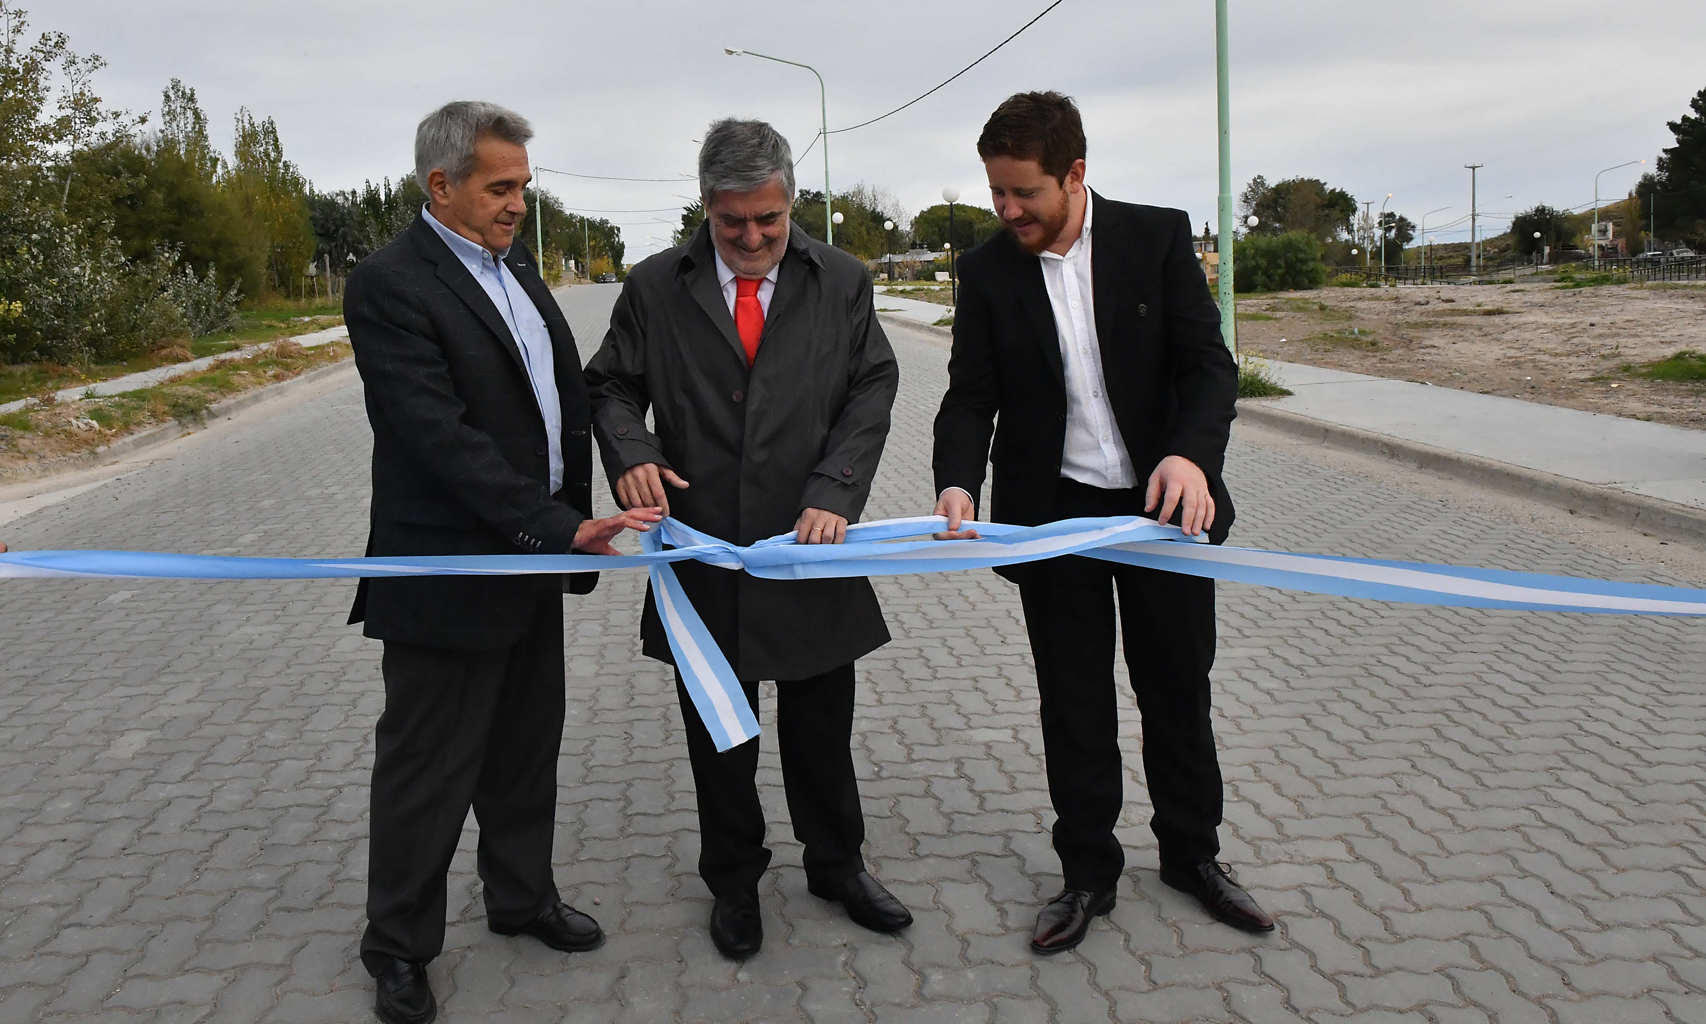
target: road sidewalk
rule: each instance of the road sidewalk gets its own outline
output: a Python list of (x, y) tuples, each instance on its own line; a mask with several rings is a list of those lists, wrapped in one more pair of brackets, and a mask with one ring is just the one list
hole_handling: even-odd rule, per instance
[[(1633, 524), (1647, 533), (1706, 544), (1706, 432), (1417, 383), (1303, 365), (1263, 361), (1271, 376), (1294, 394), (1285, 397), (1239, 401), (1239, 418), (1337, 447), (1370, 452), (1450, 474), (1487, 488)], [(880, 293), (875, 297), (879, 315), (913, 326), (930, 325), (946, 311), (944, 306)]]

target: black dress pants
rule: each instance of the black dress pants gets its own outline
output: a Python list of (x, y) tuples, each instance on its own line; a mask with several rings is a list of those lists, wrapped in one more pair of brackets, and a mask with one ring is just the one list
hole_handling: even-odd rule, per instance
[[(854, 665), (850, 663), (811, 678), (777, 682), (777, 735), (785, 794), (795, 836), (804, 845), (803, 860), (808, 882), (831, 885), (864, 870), (861, 852), (864, 825), (850, 747), (854, 704)], [(695, 784), (701, 836), (700, 874), (714, 896), (734, 898), (754, 894), (772, 855), (764, 843), (766, 825), (756, 785), (760, 737), (718, 754), (677, 672), (676, 681)], [(758, 704), (758, 683), (743, 680), (741, 686), (756, 712)]]
[(479, 823), (478, 863), (488, 920), (504, 928), (528, 922), (559, 899), (551, 870), (557, 771), (564, 716), (563, 616), (560, 594), (540, 599), (528, 629), (513, 646), (495, 651), (466, 652), (385, 642), (382, 663), (387, 702), (378, 723), (372, 787), (367, 927), (361, 942), (361, 956), (369, 971), (376, 973), (387, 956), (423, 964), (441, 952), (445, 930), (447, 873), (470, 807)]
[[(1144, 771), (1153, 809), (1152, 823), (1162, 864), (1188, 864), (1214, 857), (1219, 849), (1216, 831), (1222, 815), (1222, 785), (1211, 722), (1209, 677), (1215, 646), (1213, 581), (1074, 556), (1038, 562), (1021, 576), (1020, 593), (1037, 673), (1048, 782), (1057, 820), (1052, 834), (1067, 889), (1111, 889), (1123, 870), (1124, 852), (1113, 832), (1124, 800), (1113, 669), (1116, 594), (1125, 658), (1141, 715)], [(1058, 483), (1054, 518), (1143, 514), (1142, 489), (1104, 490), (1062, 478)]]

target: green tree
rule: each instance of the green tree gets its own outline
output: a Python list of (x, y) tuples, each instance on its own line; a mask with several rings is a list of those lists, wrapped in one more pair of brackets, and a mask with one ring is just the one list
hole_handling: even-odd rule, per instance
[[(1556, 250), (1572, 247), (1575, 236), (1571, 216), (1563, 211), (1543, 204), (1521, 212), (1513, 217), (1510, 230), (1512, 247), (1519, 256), (1529, 257), (1549, 246)], [(1536, 231), (1540, 236), (1537, 240)]]
[(1317, 236), (1302, 230), (1279, 235), (1254, 234), (1235, 242), (1234, 288), (1239, 292), (1258, 292), (1318, 288), (1325, 282), (1326, 269), (1321, 260), (1322, 244)]
[(286, 159), (277, 127), (270, 117), (257, 121), (245, 106), (237, 111), (232, 157), (222, 185), (233, 198), (265, 249), (266, 280), (260, 282), (244, 281), (244, 292), (255, 296), (265, 285), (287, 295), (303, 273), (316, 247), (308, 206), (307, 183), (293, 163)]
[[(1002, 229), (1001, 221), (991, 210), (968, 204), (956, 203), (953, 210), (954, 234), (953, 240), (955, 249), (962, 252), (979, 244)], [(912, 219), (911, 230), (914, 243), (923, 248), (939, 251), (948, 239), (949, 209), (947, 204), (936, 204), (918, 212)]]
[(680, 225), (674, 232), (672, 236), (672, 245), (685, 245), (691, 238), (705, 218), (705, 213), (702, 201), (696, 200), (683, 208), (680, 220)]
[(1675, 138), (1675, 145), (1665, 148), (1657, 159), (1656, 170), (1659, 198), (1657, 214), (1658, 230), (1661, 237), (1683, 238), (1697, 246), (1706, 243), (1706, 88), (1702, 88), (1689, 102), (1692, 112), (1666, 124)]
[(1378, 228), (1384, 240), (1384, 259), (1387, 266), (1397, 266), (1402, 264), (1403, 249), (1415, 238), (1415, 225), (1409, 219), (1394, 211), (1388, 211), (1378, 217)]
[(1302, 231), (1320, 240), (1333, 239), (1350, 234), (1352, 219), (1356, 212), (1356, 201), (1348, 192), (1330, 186), (1321, 179), (1297, 177), (1283, 180), (1270, 187), (1262, 176), (1256, 175), (1239, 196), (1240, 222), (1252, 214), (1258, 217), (1258, 225), (1249, 231), (1254, 234), (1277, 235), (1293, 231)]

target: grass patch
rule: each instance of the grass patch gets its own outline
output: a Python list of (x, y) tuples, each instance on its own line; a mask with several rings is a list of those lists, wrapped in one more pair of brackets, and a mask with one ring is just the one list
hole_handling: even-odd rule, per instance
[(1324, 320), (1335, 321), (1349, 320), (1351, 316), (1350, 312), (1316, 300), (1297, 298), (1278, 299), (1270, 308), (1288, 312), (1308, 314)]
[(954, 314), (951, 312), (934, 321), (933, 325), (941, 327), (952, 327), (954, 323)]
[(903, 289), (893, 288), (888, 290), (883, 294), (890, 294), (909, 299), (934, 303), (944, 305), (953, 305), (952, 289), (945, 286), (926, 286)]
[(1681, 291), (1697, 291), (1706, 290), (1706, 282), (1692, 282), (1661, 281), (1657, 282), (1643, 282), (1635, 283), (1631, 287), (1642, 290)]
[(1246, 357), (1240, 357), (1238, 371), (1238, 398), (1282, 397), (1294, 394), (1274, 380), (1268, 367), (1261, 359)]
[(1306, 344), (1321, 348), (1356, 349), (1373, 350), (1381, 347), (1374, 331), (1352, 327), (1328, 331), (1318, 332), (1303, 339)]
[(1610, 272), (1578, 271), (1571, 267), (1566, 267), (1558, 272), (1554, 289), (1575, 289), (1627, 283), (1627, 276), (1614, 274)]
[(278, 300), (240, 310), (234, 328), (195, 339), (173, 338), (161, 339), (152, 351), (127, 360), (75, 367), (52, 363), (0, 365), (0, 402), (110, 379), (191, 359), (222, 354), (243, 346), (323, 329), (342, 322), (340, 302)]
[(1631, 364), (1623, 366), (1624, 372), (1648, 379), (1678, 382), (1706, 382), (1706, 353), (1684, 349), (1665, 359), (1639, 366)]
[(6, 413), (0, 413), (0, 428), (22, 432), (31, 432), (34, 428), (33, 423), (29, 413), (22, 411), (15, 411)]
[(1241, 322), (1249, 322), (1272, 321), (1279, 319), (1276, 315), (1270, 313), (1256, 312), (1245, 312), (1241, 311), (1236, 313), (1236, 319)]

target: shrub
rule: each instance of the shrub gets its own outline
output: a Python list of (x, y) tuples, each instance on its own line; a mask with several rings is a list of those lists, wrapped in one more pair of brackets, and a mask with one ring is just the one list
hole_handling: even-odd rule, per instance
[[(164, 290), (170, 301), (177, 307), (192, 338), (227, 330), (235, 324), (240, 297), (238, 286), (234, 284), (226, 289), (221, 289), (215, 268), (209, 264), (206, 276), (198, 279), (192, 267), (184, 265), (168, 275)], [(174, 262), (177, 257), (157, 254), (157, 258), (168, 258)]]
[(1275, 236), (1256, 235), (1237, 241), (1235, 247), (1234, 288), (1239, 292), (1309, 289), (1320, 287), (1326, 278), (1326, 269), (1321, 261), (1321, 245), (1318, 239), (1304, 232), (1290, 232)]

